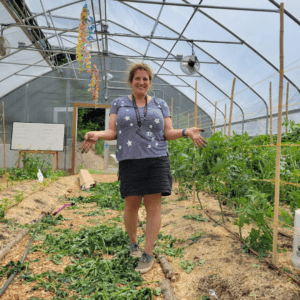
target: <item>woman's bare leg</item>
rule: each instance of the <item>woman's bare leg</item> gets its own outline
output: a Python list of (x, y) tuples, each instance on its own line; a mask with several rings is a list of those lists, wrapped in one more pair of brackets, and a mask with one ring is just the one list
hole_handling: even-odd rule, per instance
[(142, 200), (142, 196), (129, 196), (125, 198), (124, 213), (124, 221), (125, 227), (130, 239), (130, 244), (138, 242), (137, 241), (137, 235), (138, 215), (138, 211), (140, 207)]
[(157, 194), (144, 195), (144, 203), (146, 210), (147, 214), (146, 225), (146, 239), (145, 252), (148, 254), (153, 255), (153, 252), (154, 244), (160, 230), (161, 224), (161, 193)]

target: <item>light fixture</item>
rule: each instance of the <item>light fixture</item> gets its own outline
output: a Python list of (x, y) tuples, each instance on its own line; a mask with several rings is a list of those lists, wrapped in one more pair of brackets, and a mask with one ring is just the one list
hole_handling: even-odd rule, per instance
[(102, 20), (101, 27), (101, 31), (104, 33), (108, 33), (108, 30), (109, 26), (107, 22), (103, 21)]

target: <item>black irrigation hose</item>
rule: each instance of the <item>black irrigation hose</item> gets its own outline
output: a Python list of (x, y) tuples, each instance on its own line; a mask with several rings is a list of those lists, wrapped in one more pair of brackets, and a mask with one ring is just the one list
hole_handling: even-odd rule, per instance
[[(31, 245), (38, 232), (39, 232), (41, 228), (40, 228), (36, 230), (31, 239), (21, 260), (21, 262), (22, 264), (25, 260), (29, 252), (30, 248)], [(0, 292), (0, 298), (4, 292), (7, 288), (18, 272), (16, 272), (12, 274), (1, 289)], [(69, 205), (75, 205), (75, 203), (73, 201), (72, 203), (64, 205), (63, 207), (53, 214), (54, 215), (55, 215), (64, 208)]]
[[(31, 245), (38, 232), (40, 231), (41, 227), (40, 228), (36, 230), (29, 243), (23, 256), (21, 260), (21, 262), (22, 264), (25, 260), (29, 252), (30, 248)], [(12, 274), (1, 289), (0, 292), (0, 298), (2, 295), (5, 291), (18, 272), (16, 272)]]

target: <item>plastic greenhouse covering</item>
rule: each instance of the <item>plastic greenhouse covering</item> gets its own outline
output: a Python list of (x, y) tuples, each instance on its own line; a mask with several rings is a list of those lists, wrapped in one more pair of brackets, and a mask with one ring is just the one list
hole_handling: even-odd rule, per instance
[[(75, 57), (78, 38), (78, 29), (82, 8), (86, 3), (97, 28), (92, 43), (92, 63), (96, 63), (100, 76), (100, 86), (98, 104), (110, 104), (117, 97), (130, 93), (125, 76), (129, 62), (143, 60), (152, 67), (155, 76), (150, 94), (163, 99), (170, 105), (173, 97), (173, 126), (178, 129), (192, 125), (195, 96), (195, 82), (197, 81), (198, 124), (206, 130), (206, 136), (210, 136), (213, 131), (216, 103), (216, 130), (223, 130), (224, 123), (228, 123), (233, 80), (236, 79), (233, 98), (232, 125), (231, 130), (239, 134), (247, 131), (250, 136), (269, 133), (270, 97), (270, 85), (271, 91), (273, 122), (273, 134), (277, 132), (277, 122), (279, 83), (279, 50), (280, 2), (284, 3), (284, 77), (283, 118), (285, 111), (285, 104), (288, 100), (289, 118), (298, 124), (300, 109), (300, 92), (299, 88), (300, 76), (300, 0), (272, 0), (193, 0), (137, 1), (93, 0), (83, 1), (64, 0), (60, 1), (38, 0), (0, 0), (0, 22), (2, 35), (9, 41), (11, 48), (10, 54), (0, 60), (0, 97), (6, 107), (6, 122), (9, 128), (13, 121), (28, 122), (52, 122), (65, 123), (67, 127), (67, 140), (72, 137), (72, 107), (74, 102), (93, 103), (93, 99), (88, 91), (89, 75), (85, 72), (79, 73)], [(178, 55), (191, 55), (193, 50), (200, 63), (200, 70), (192, 75), (187, 75), (181, 70)], [(57, 54), (64, 55), (66, 63), (58, 66)], [(101, 29), (106, 22), (108, 26), (108, 33)], [(9, 142), (10, 133), (8, 128), (7, 137)], [(58, 111), (70, 112), (62, 115)], [(225, 105), (227, 112), (225, 121)], [(21, 41), (26, 46), (20, 46)]]

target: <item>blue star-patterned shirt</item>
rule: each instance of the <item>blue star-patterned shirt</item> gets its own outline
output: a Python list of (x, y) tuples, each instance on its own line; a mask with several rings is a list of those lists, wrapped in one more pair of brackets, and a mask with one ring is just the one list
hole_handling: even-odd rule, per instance
[(118, 161), (129, 159), (140, 159), (145, 158), (166, 156), (168, 152), (168, 144), (164, 136), (164, 118), (171, 116), (169, 108), (167, 104), (164, 100), (152, 97), (150, 102), (147, 105), (147, 115), (144, 122), (144, 107), (138, 107), (138, 110), (142, 124), (139, 134), (137, 134), (138, 127), (136, 113), (132, 102), (127, 95), (114, 100), (111, 106), (110, 113), (117, 114), (116, 122), (117, 134), (117, 140), (116, 157)]

